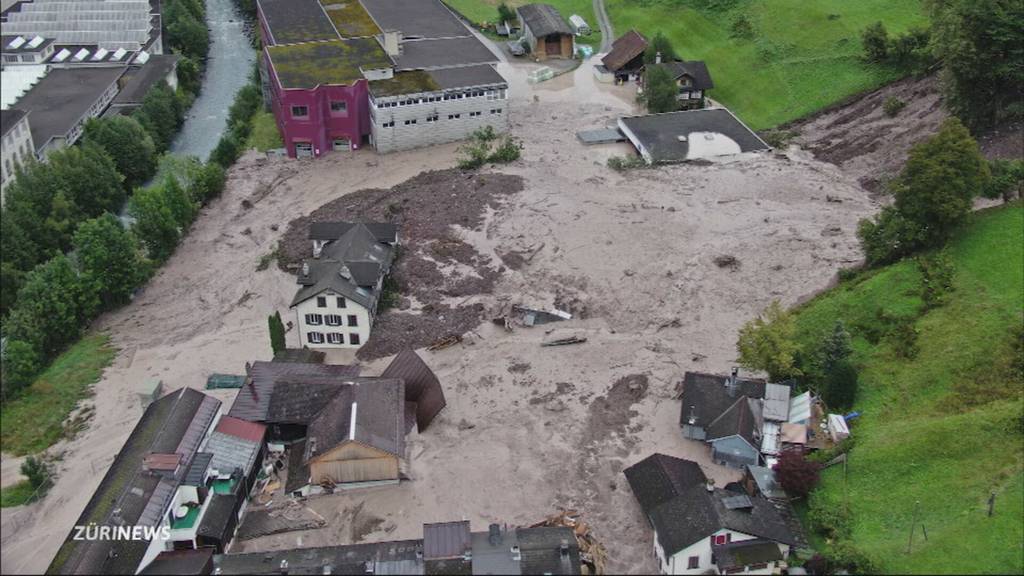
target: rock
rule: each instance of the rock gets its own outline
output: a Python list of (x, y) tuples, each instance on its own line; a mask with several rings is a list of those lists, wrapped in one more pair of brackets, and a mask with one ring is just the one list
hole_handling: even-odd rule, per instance
[(458, 430), (462, 431), (469, 430), (475, 428), (475, 424), (473, 424), (464, 419), (462, 419), (457, 426)]

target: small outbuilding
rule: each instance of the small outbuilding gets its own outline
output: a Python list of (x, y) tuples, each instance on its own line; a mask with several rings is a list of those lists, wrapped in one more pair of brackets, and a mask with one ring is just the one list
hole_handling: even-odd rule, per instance
[(675, 112), (620, 118), (618, 122), (619, 128), (635, 147), (648, 164), (674, 163), (758, 151), (769, 150), (770, 146), (727, 109), (716, 108)]
[(522, 25), (523, 37), (527, 47), (537, 60), (545, 60), (549, 58), (572, 58), (575, 51), (574, 31), (556, 8), (547, 4), (529, 4), (519, 7), (516, 11)]
[(641, 34), (635, 30), (631, 30), (615, 40), (610, 51), (602, 59), (602, 66), (609, 74), (613, 75), (615, 80), (626, 81), (640, 74), (644, 66), (644, 54), (649, 44), (647, 39)]
[(585, 36), (591, 34), (591, 29), (584, 19), (579, 14), (574, 14), (569, 17), (569, 22), (576, 35)]

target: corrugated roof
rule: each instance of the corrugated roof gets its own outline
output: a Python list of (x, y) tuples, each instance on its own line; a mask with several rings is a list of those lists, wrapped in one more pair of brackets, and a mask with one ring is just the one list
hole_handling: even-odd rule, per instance
[(177, 453), (154, 453), (146, 456), (143, 460), (143, 465), (145, 469), (156, 471), (173, 471), (177, 469), (182, 459), (182, 455)]
[(268, 362), (256, 361), (249, 368), (249, 380), (239, 391), (230, 410), (228, 415), (244, 420), (255, 422), (267, 422), (273, 393), (276, 385), (279, 381), (310, 384), (338, 383), (359, 375), (358, 366), (320, 364), (297, 362)]
[(524, 26), (528, 28), (537, 39), (553, 34), (560, 34), (573, 35), (573, 31), (556, 8), (548, 4), (529, 4), (516, 9)]
[(221, 433), (233, 436), (256, 443), (261, 443), (265, 435), (266, 430), (266, 426), (262, 424), (247, 421), (236, 418), (229, 415), (224, 415), (220, 420), (215, 430)]
[(424, 532), (424, 560), (452, 559), (462, 557), (471, 547), (470, 524), (468, 520), (462, 521), (425, 524), (423, 528)]
[(205, 449), (213, 455), (210, 467), (215, 470), (221, 475), (230, 475), (237, 469), (241, 470), (243, 476), (247, 476), (251, 470), (261, 447), (260, 443), (220, 432), (215, 432), (210, 436)]
[(384, 378), (401, 378), (405, 384), (405, 399), (416, 403), (416, 417), (418, 430), (423, 432), (446, 405), (446, 401), (442, 387), (437, 377), (422, 359), (412, 349), (399, 352), (380, 376)]
[(602, 58), (602, 63), (611, 71), (617, 71), (636, 58), (644, 53), (648, 46), (648, 40), (641, 34), (635, 30), (631, 30), (615, 40), (609, 53)]
[(206, 474), (214, 455), (210, 452), (198, 452), (195, 456), (182, 482), (183, 485), (192, 486), (201, 486), (205, 483)]
[(790, 403), (790, 386), (783, 384), (779, 384), (767, 383), (765, 389), (763, 412), (764, 419), (779, 422), (783, 422), (788, 419)]

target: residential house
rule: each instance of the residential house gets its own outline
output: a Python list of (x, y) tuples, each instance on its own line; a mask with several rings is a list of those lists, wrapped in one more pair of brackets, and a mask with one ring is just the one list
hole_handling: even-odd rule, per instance
[(312, 261), (304, 261), (296, 281), (300, 286), (291, 304), (297, 315), (298, 334), (301, 345), (313, 348), (359, 348), (369, 339), (379, 300), (382, 294), (384, 277), (389, 273), (395, 254), (394, 246), (379, 239), (365, 224), (355, 224), (347, 229), (341, 237), (324, 245)]
[(677, 93), (676, 97), (679, 109), (686, 110), (703, 108), (705, 104), (706, 91), (715, 87), (706, 65), (703, 61), (682, 61), (660, 62), (660, 55), (659, 61), (651, 66), (664, 68), (677, 85)]
[(202, 468), (200, 448), (221, 414), (221, 402), (190, 388), (183, 388), (151, 403), (138, 422), (76, 522), (76, 526), (96, 525), (103, 527), (145, 527), (153, 530), (166, 529), (170, 535), (169, 541), (150, 533), (141, 539), (77, 539), (73, 528), (46, 572), (68, 574), (134, 574), (146, 567), (156, 556), (165, 550), (195, 547), (195, 530), (209, 506), (207, 476), (194, 470)]
[(598, 66), (598, 73), (599, 77), (606, 75), (612, 79), (623, 82), (636, 79), (642, 72), (644, 65), (644, 55), (649, 45), (648, 39), (635, 30), (630, 30), (615, 40), (610, 51), (602, 59), (602, 64)]
[(2, 128), (2, 146), (0, 146), (0, 156), (2, 156), (2, 180), (0, 180), (0, 194), (13, 179), (18, 168), (23, 166), (31, 159), (35, 159), (35, 151), (29, 121), (29, 113), (19, 109), (5, 109), (0, 111), (0, 128)]
[[(337, 241), (345, 235), (356, 223), (341, 221), (327, 221), (310, 223), (308, 237), (312, 242), (312, 254), (314, 258), (319, 258), (324, 247), (333, 242)], [(379, 242), (391, 246), (396, 246), (399, 242), (397, 225), (390, 223), (382, 223), (365, 222), (361, 223)]]
[(524, 574), (577, 575), (581, 573), (581, 560), (578, 542), (572, 529), (564, 527), (509, 528), (493, 523), (485, 532), (471, 532), (469, 521), (424, 524), (423, 539), (282, 550), (241, 554), (227, 554), (214, 557), (215, 569), (219, 574), (362, 574), (373, 575), (396, 574), (506, 574), (513, 575)]
[(654, 530), (654, 550), (662, 574), (751, 573), (773, 574), (785, 566), (785, 561), (795, 540), (786, 523), (770, 500), (759, 496), (750, 496), (740, 489), (723, 489), (714, 486), (695, 462), (655, 453), (623, 471), (644, 514)]
[(316, 157), (330, 150), (350, 150), (369, 144), (381, 153), (461, 139), (485, 125), (501, 130), (507, 126), (506, 81), (492, 68), (497, 59), (440, 0), (359, 0), (340, 5), (314, 0), (259, 0), (257, 6), (264, 51), (261, 67), (265, 98), (272, 108), (290, 157)]
[(561, 58), (568, 59), (573, 57), (575, 52), (575, 36), (573, 30), (556, 8), (547, 4), (527, 4), (516, 9), (523, 31), (523, 41), (535, 59), (542, 61), (552, 58)]

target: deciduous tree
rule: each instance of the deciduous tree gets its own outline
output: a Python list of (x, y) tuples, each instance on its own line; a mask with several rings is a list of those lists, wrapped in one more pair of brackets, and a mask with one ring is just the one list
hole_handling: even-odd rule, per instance
[(776, 479), (781, 487), (788, 493), (795, 496), (806, 496), (816, 487), (819, 481), (819, 474), (821, 467), (819, 463), (807, 460), (802, 451), (798, 450), (787, 450), (782, 452), (774, 469)]
[(78, 228), (74, 237), (75, 257), (79, 264), (83, 283), (91, 286), (97, 293), (103, 306), (108, 309), (127, 301), (130, 295), (145, 276), (145, 269), (138, 252), (135, 239), (122, 225), (116, 217), (108, 213), (101, 217), (83, 222)]
[(272, 349), (274, 355), (286, 349), (285, 334), (285, 328), (279, 312), (276, 312), (268, 317), (269, 331)]
[(84, 133), (86, 142), (93, 142), (100, 146), (112, 159), (117, 170), (124, 178), (124, 187), (129, 191), (145, 183), (155, 174), (157, 165), (156, 147), (151, 137), (137, 120), (126, 116), (117, 115), (109, 118), (91, 119), (86, 123)]
[(760, 316), (748, 322), (741, 328), (737, 345), (740, 365), (752, 370), (761, 370), (767, 372), (771, 380), (777, 381), (802, 374), (794, 360), (800, 349), (794, 338), (795, 328), (791, 314), (783, 308), (777, 300), (772, 302)]
[(660, 113), (673, 111), (678, 108), (676, 99), (677, 89), (675, 81), (665, 67), (655, 66), (648, 66), (645, 74), (644, 89), (642, 96), (643, 101), (649, 113)]

